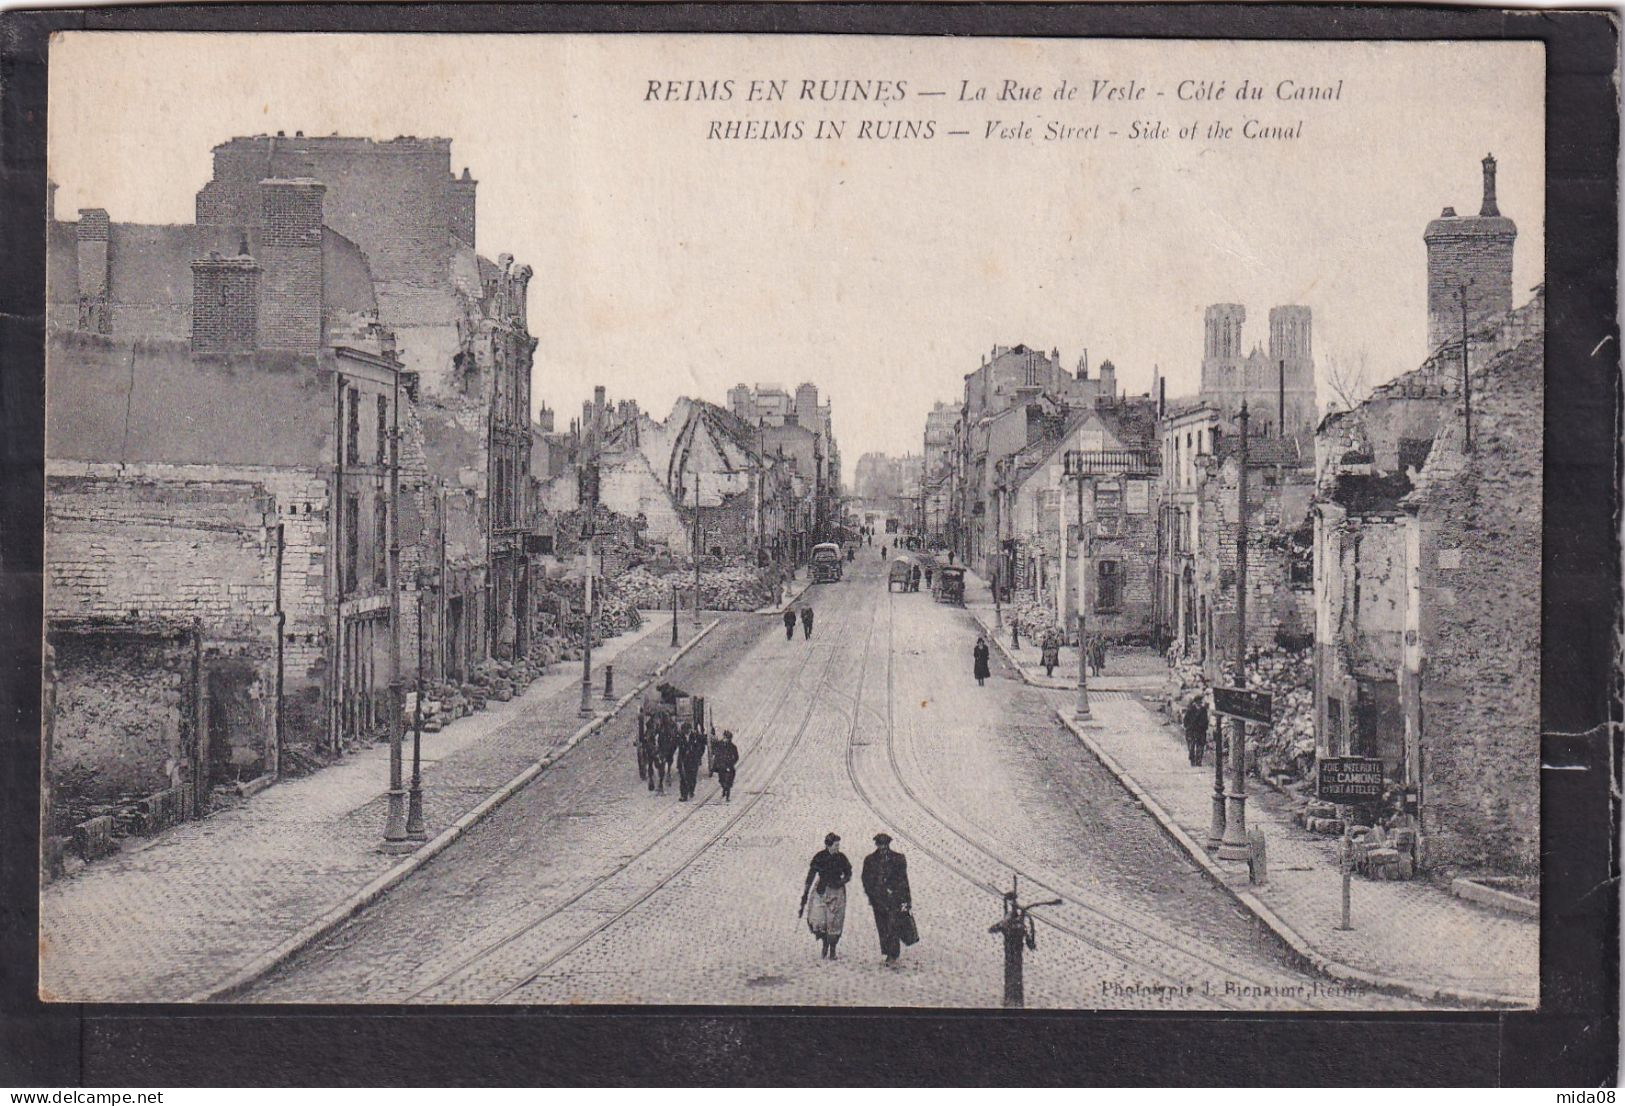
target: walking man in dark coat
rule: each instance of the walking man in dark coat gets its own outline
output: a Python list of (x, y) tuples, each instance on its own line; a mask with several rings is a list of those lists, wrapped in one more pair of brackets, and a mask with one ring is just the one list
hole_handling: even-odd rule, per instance
[(704, 733), (696, 728), (686, 728), (678, 755), (680, 784), (680, 801), (687, 801), (696, 793), (698, 773), (704, 759), (707, 743)]
[(1200, 766), (1205, 756), (1209, 718), (1205, 701), (1199, 696), (1195, 696), (1187, 705), (1183, 714), (1183, 726), (1187, 742), (1189, 762), (1192, 766)]
[(787, 606), (784, 611), (782, 616), (787, 640), (793, 640), (795, 626), (796, 624), (796, 614), (793, 606)]
[(813, 609), (809, 606), (804, 606), (801, 610), (801, 621), (804, 633), (804, 639), (810, 639), (813, 627), (814, 619), (814, 614)]
[(715, 774), (719, 782), (725, 802), (731, 802), (731, 791), (736, 775), (737, 766), (739, 759), (739, 751), (733, 740), (732, 731), (724, 730), (720, 741), (715, 750), (713, 764)]
[(912, 912), (912, 902), (905, 855), (891, 850), (891, 837), (883, 832), (874, 836), (876, 848), (863, 862), (861, 880), (874, 915), (881, 948), (888, 966), (897, 964), (901, 951), (901, 942), (898, 932), (899, 918)]

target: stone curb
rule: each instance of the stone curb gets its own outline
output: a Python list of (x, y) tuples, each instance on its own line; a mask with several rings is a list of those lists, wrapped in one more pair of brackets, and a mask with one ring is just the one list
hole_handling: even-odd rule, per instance
[(352, 917), (364, 910), (449, 846), (530, 783), (537, 776), (630, 704), (722, 622), (718, 617), (705, 626), (639, 684), (614, 702), (613, 706), (578, 728), (564, 743), (515, 776), (431, 840), (357, 892), (225, 982), (189, 996), (183, 1003), (220, 1002), (258, 982), (281, 964), (327, 936)]
[(1429, 985), (1373, 974), (1336, 961), (1321, 953), (1249, 888), (1235, 885), (1230, 874), (1140, 784), (1084, 731), (1064, 710), (1056, 710), (1056, 717), (1148, 813), (1213, 881), (1268, 928), (1298, 960), (1326, 977), (1376, 990), (1407, 995), (1432, 1002), (1449, 1002), (1478, 1007), (1489, 1006), (1532, 1010), (1537, 1003), (1523, 997)]

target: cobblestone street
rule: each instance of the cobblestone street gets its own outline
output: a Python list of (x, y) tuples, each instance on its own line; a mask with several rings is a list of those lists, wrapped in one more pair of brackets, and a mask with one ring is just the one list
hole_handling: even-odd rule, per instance
[[(983, 688), (969, 674), (976, 624), (965, 610), (933, 603), (929, 594), (887, 594), (878, 561), (869, 558), (843, 581), (807, 592), (818, 613), (813, 638), (786, 641), (775, 619), (736, 616), (675, 669), (671, 681), (708, 698), (719, 726), (734, 729), (743, 755), (732, 803), (704, 778), (693, 804), (650, 794), (635, 774), (628, 715), (613, 720), (388, 896), (277, 971), (244, 997), (256, 1001), (711, 1003), (997, 1006), (1001, 995), (1001, 944), (987, 930), (1000, 916), (999, 894), (1017, 877), (1024, 900), (1061, 898), (1061, 906), (1040, 909), (1037, 950), (1027, 955), (1028, 1006), (1166, 1009), (1406, 1008), (1416, 1002), (1341, 987), (1295, 967), (1273, 940), (1199, 871), (1053, 718), (1054, 694), (1024, 686), (1002, 665)], [(854, 879), (838, 961), (825, 962), (795, 910), (807, 861), (833, 828), (857, 867), (882, 829), (907, 856), (922, 939), (893, 970), (882, 965), (870, 911)]]

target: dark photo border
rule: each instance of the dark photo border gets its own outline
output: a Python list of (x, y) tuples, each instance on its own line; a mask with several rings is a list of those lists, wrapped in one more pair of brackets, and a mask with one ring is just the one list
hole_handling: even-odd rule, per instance
[[(5, 189), (0, 289), (0, 416), (5, 479), (0, 489), (0, 592), (4, 621), (0, 779), (0, 1086), (144, 1086), (817, 1085), (840, 1055), (839, 1085), (1434, 1085), (1613, 1086), (1617, 1079), (1620, 678), (1618, 674), (1620, 393), (1617, 293), (1618, 23), (1610, 14), (1427, 7), (1254, 5), (846, 4), (317, 5), (277, 4), (10, 11), (0, 16), (0, 157)], [(48, 36), (58, 30), (441, 32), (733, 32), (1227, 39), (1538, 40), (1546, 44), (1546, 214), (1547, 357), (1542, 652), (1542, 1008), (1532, 1013), (1235, 1015), (764, 1008), (470, 1008), (43, 1005), (36, 1000), (43, 443), (43, 310)]]

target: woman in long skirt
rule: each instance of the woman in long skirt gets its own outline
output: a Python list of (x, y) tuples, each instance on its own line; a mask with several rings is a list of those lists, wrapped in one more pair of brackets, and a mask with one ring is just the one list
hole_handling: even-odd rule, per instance
[(1059, 664), (1059, 653), (1060, 637), (1052, 626), (1044, 632), (1041, 643), (1041, 663), (1046, 672), (1046, 676), (1053, 676), (1054, 670)]
[(832, 832), (826, 835), (824, 848), (814, 855), (808, 868), (798, 915), (805, 914), (809, 928), (822, 945), (821, 958), (837, 959), (836, 947), (843, 932), (846, 901), (846, 885), (852, 877), (851, 863), (841, 852), (839, 835)]
[(979, 636), (973, 649), (973, 673), (980, 687), (985, 685), (985, 679), (990, 676), (989, 659), (989, 648), (984, 639)]

